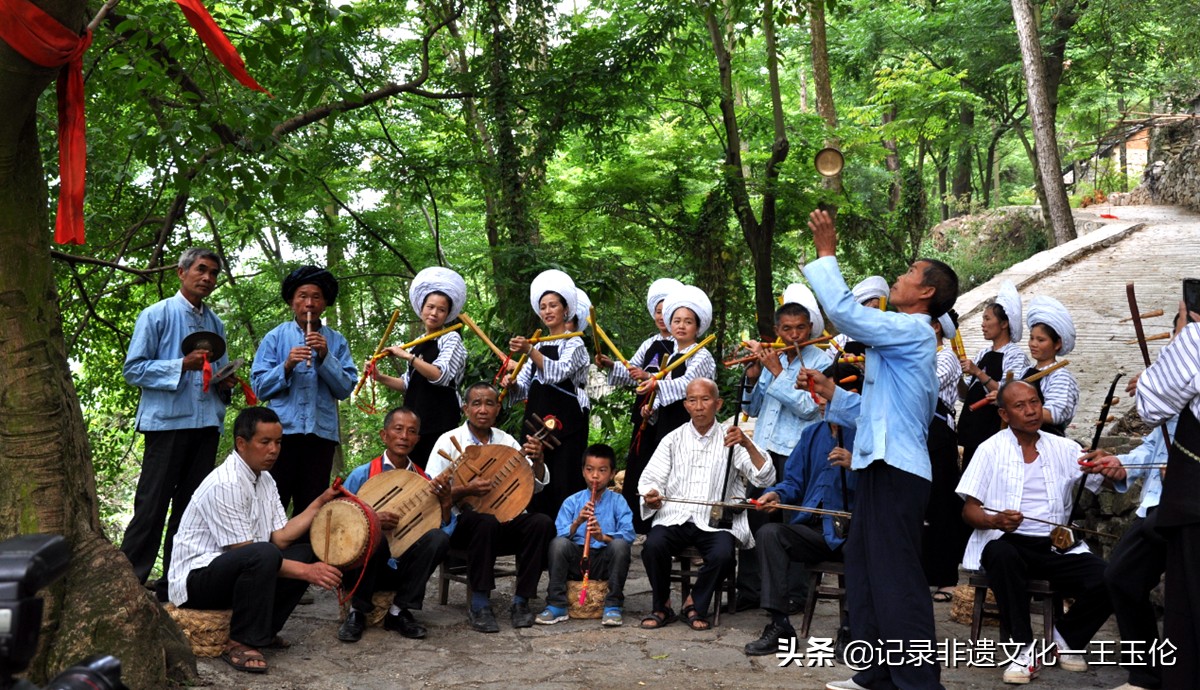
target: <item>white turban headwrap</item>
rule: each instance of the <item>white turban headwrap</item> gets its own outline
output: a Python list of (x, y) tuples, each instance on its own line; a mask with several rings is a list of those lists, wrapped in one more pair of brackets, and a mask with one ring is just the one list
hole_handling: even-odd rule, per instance
[(1069, 313), (1063, 304), (1056, 299), (1048, 296), (1039, 295), (1032, 298), (1029, 304), (1026, 323), (1031, 330), (1034, 325), (1041, 324), (1048, 326), (1056, 332), (1061, 339), (1061, 348), (1058, 354), (1064, 356), (1070, 353), (1075, 346), (1076, 334), (1075, 327)]
[(808, 311), (812, 327), (810, 338), (819, 338), (826, 327), (816, 297), (808, 287), (799, 283), (792, 283), (785, 290), (783, 294), (783, 304), (794, 303), (804, 307)]
[(1012, 282), (1006, 280), (1002, 284), (995, 300), (1004, 310), (1008, 319), (1011, 340), (1015, 342), (1020, 341), (1023, 332), (1022, 325), (1022, 308), (1021, 299), (1016, 287)]
[(712, 305), (708, 297), (700, 288), (689, 285), (685, 285), (673, 291), (666, 297), (663, 310), (663, 316), (665, 323), (669, 326), (673, 312), (682, 307), (686, 307), (694, 312), (699, 322), (698, 336), (703, 336), (710, 326), (712, 319)]
[(953, 320), (948, 312), (938, 317), (938, 323), (940, 324), (942, 332), (942, 336), (947, 339), (953, 339), (956, 334), (956, 329), (954, 325)]
[(581, 331), (586, 331), (589, 327), (589, 317), (592, 306), (591, 300), (583, 289), (576, 288), (576, 302), (577, 316), (576, 320), (577, 328)]
[(451, 302), (446, 321), (451, 321), (458, 317), (464, 306), (467, 294), (467, 290), (465, 282), (461, 275), (450, 269), (437, 266), (422, 269), (411, 281), (409, 292), (410, 304), (419, 318), (425, 301), (432, 292), (441, 292), (448, 296)]
[(652, 320), (655, 315), (655, 310), (658, 304), (664, 300), (670, 293), (684, 286), (680, 281), (670, 278), (661, 278), (654, 281), (649, 288), (646, 299), (646, 305), (649, 314)]
[(886, 298), (890, 293), (890, 287), (886, 280), (880, 276), (870, 276), (854, 286), (852, 290), (853, 295), (856, 301), (861, 304), (871, 299), (878, 298)]
[(558, 294), (565, 303), (564, 319), (571, 319), (576, 311), (576, 288), (570, 276), (559, 270), (551, 269), (542, 272), (532, 280), (530, 288), (530, 303), (533, 310), (536, 314), (540, 314), (539, 305), (542, 297), (549, 291)]

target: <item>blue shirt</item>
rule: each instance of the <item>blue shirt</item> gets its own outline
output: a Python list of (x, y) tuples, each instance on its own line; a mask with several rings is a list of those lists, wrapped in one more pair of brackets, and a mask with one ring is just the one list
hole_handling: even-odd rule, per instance
[[(206, 304), (196, 308), (179, 293), (145, 309), (138, 316), (123, 369), (123, 376), (128, 383), (142, 389), (136, 417), (136, 427), (141, 432), (214, 427), (222, 430), (226, 407), (218, 392), (218, 386), (210, 384), (208, 392), (203, 391), (202, 370), (183, 371), (182, 341), (190, 334), (201, 331), (215, 332), (225, 339), (225, 326)], [(229, 362), (226, 355), (211, 363), (214, 372)]]
[(755, 437), (761, 446), (772, 452), (783, 455), (790, 454), (796, 446), (804, 430), (820, 418), (820, 408), (806, 389), (797, 389), (794, 384), (801, 368), (823, 370), (832, 363), (832, 358), (817, 347), (810, 345), (803, 348), (799, 356), (789, 363), (785, 353), (777, 354), (784, 370), (778, 378), (765, 368), (751, 393), (747, 413), (757, 418), (755, 426)]
[[(828, 459), (829, 454), (837, 445), (836, 438), (828, 424), (818, 423), (811, 425), (805, 429), (795, 449), (786, 461), (783, 481), (763, 492), (775, 492), (779, 497), (780, 503), (837, 511), (846, 511), (850, 509), (843, 500), (842, 483), (843, 469), (832, 465)], [(796, 511), (792, 511), (789, 522), (794, 524), (809, 523), (815, 518), (821, 518), (825, 540), (830, 549), (838, 549), (846, 540), (837, 536), (833, 527), (833, 516), (822, 516)], [(857, 481), (855, 472), (845, 471), (847, 496), (852, 503)], [(853, 449), (854, 429), (843, 427), (843, 441), (846, 448)]]
[(826, 313), (842, 332), (867, 345), (860, 417), (854, 425), (857, 430), (852, 466), (856, 470), (864, 469), (877, 460), (930, 481), (932, 476), (927, 447), (928, 427), (934, 413), (938, 391), (936, 368), (936, 341), (928, 314), (909, 314), (886, 312), (860, 305), (846, 285), (834, 257), (824, 257), (805, 265), (803, 272)]
[[(1134, 482), (1140, 476), (1144, 478), (1140, 503), (1135, 515), (1144, 519), (1149, 509), (1157, 507), (1160, 501), (1162, 489), (1162, 474), (1158, 467), (1131, 467), (1126, 470), (1126, 479), (1113, 484), (1115, 490), (1121, 493), (1128, 491), (1130, 483)], [(1153, 463), (1166, 464), (1169, 450), (1165, 446), (1161, 430), (1157, 429), (1145, 437), (1141, 445), (1126, 454), (1118, 456), (1123, 464), (1147, 465)], [(1169, 435), (1174, 439), (1178, 418), (1178, 414), (1166, 422)]]
[(339, 441), (337, 402), (349, 398), (356, 384), (358, 374), (346, 340), (341, 334), (322, 324), (319, 331), (326, 341), (328, 349), (326, 357), (318, 362), (315, 356), (307, 363), (299, 363), (287, 374), (284, 364), (292, 348), (305, 346), (305, 331), (293, 320), (276, 326), (262, 340), (255, 355), (251, 376), (253, 388), (260, 400), (267, 401), (280, 418), (285, 434), (311, 434), (335, 442)]
[[(632, 511), (623, 496), (612, 491), (605, 490), (600, 492), (600, 496), (594, 508), (595, 517), (604, 533), (615, 539), (621, 539), (633, 543), (635, 536), (632, 521)], [(584, 489), (566, 498), (560, 508), (556, 521), (557, 537), (568, 537), (575, 543), (582, 546), (587, 528), (586, 522), (580, 525), (573, 534), (568, 534), (574, 521), (591, 498), (591, 490)], [(593, 538), (591, 544), (592, 549), (604, 548), (608, 544)]]

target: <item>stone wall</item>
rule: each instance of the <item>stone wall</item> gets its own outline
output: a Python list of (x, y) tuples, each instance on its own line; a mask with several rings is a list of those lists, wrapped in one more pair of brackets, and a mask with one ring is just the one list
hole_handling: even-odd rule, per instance
[(1200, 129), (1194, 120), (1164, 127), (1155, 136), (1156, 161), (1147, 168), (1140, 189), (1145, 188), (1152, 203), (1178, 205), (1200, 212)]

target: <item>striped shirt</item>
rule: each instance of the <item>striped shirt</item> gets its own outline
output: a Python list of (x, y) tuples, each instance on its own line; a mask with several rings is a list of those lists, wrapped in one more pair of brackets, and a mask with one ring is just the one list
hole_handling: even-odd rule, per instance
[[(670, 349), (674, 351), (674, 339), (670, 337), (664, 337), (659, 334), (655, 334), (643, 341), (632, 358), (628, 360), (632, 365), (646, 370), (646, 365), (643, 361), (650, 347), (659, 341), (666, 341), (670, 343)], [(638, 384), (630, 375), (628, 370), (618, 362), (610, 371), (608, 377), (608, 383), (613, 386), (634, 386)], [(666, 362), (659, 362), (655, 366), (660, 369)]]
[[(1042, 511), (1025, 500), (1025, 476), (1028, 471), (1017, 437), (1009, 428), (997, 433), (980, 445), (972, 461), (964, 472), (955, 492), (964, 499), (972, 496), (988, 508), (999, 510), (1015, 510), (1032, 515), (1045, 514), (1058, 524), (1065, 524), (1069, 518), (1080, 472), (1077, 462), (1082, 453), (1079, 443), (1039, 431), (1036, 446), (1045, 486), (1044, 499), (1048, 505)], [(962, 562), (965, 569), (978, 570), (983, 549), (987, 543), (1003, 534), (1001, 530), (975, 529), (970, 537)], [(1094, 493), (1098, 491), (1104, 478), (1101, 474), (1086, 475), (1086, 488)], [(1088, 552), (1086, 543), (1081, 543), (1072, 553)]]
[(1147, 424), (1158, 425), (1181, 412), (1185, 406), (1190, 408), (1194, 416), (1200, 419), (1200, 323), (1192, 323), (1185, 326), (1178, 336), (1161, 351), (1156, 362), (1142, 373), (1137, 383), (1136, 402), (1139, 415)]
[[(648, 463), (638, 483), (642, 518), (648, 520), (653, 517), (653, 525), (681, 525), (690, 521), (705, 532), (721, 531), (709, 526), (710, 506), (667, 501), (657, 510), (646, 507), (644, 495), (652, 489), (666, 497), (705, 501), (738, 501), (746, 496), (746, 482), (763, 489), (775, 481), (774, 466), (763, 449), (758, 448), (765, 460), (761, 468), (755, 469), (747, 449), (734, 445), (733, 458), (734, 476), (730, 478), (728, 496), (722, 497), (729, 452), (723, 443), (728, 425), (716, 423), (702, 436), (690, 422), (667, 434), (660, 443)], [(755, 546), (744, 511), (734, 517), (732, 533), (744, 549)]]
[(1050, 411), (1053, 424), (1065, 427), (1072, 422), (1077, 410), (1079, 398), (1079, 386), (1075, 378), (1065, 366), (1052, 372), (1044, 377), (1039, 381), (1044, 401), (1044, 409)]
[[(698, 378), (705, 378), (714, 379), (716, 367), (714, 358), (706, 348), (702, 348), (686, 360), (684, 373), (676, 378), (671, 378), (673, 372), (658, 382), (653, 406), (656, 410), (682, 400), (686, 397), (686, 389), (689, 383)], [(681, 356), (689, 351), (695, 344), (673, 354), (663, 366), (678, 360)]]
[[(1003, 353), (1002, 370), (1001, 376), (997, 380), (1001, 385), (1010, 371), (1014, 379), (1021, 378), (1024, 373), (1032, 364), (1020, 345), (1014, 342), (1009, 342), (997, 351)], [(991, 347), (980, 350), (973, 360), (977, 366), (987, 353), (993, 351)], [(976, 377), (970, 376), (966, 379), (969, 388), (975, 381)]]
[[(958, 383), (962, 375), (961, 363), (950, 348), (943, 347), (938, 350), (936, 357), (936, 371), (939, 387), (938, 397), (950, 410), (954, 410), (958, 397)], [(955, 429), (955, 421), (952, 416), (947, 422), (951, 429)]]
[(543, 357), (543, 367), (538, 367), (531, 361), (524, 366), (514, 382), (511, 399), (515, 401), (527, 398), (530, 385), (536, 380), (555, 387), (564, 392), (575, 396), (581, 410), (590, 409), (590, 401), (586, 388), (590, 361), (583, 339), (579, 337), (572, 337), (567, 339), (534, 344), (540, 352), (545, 346), (558, 346), (558, 358)]
[[(460, 333), (456, 331), (452, 331), (437, 338), (439, 354), (430, 364), (438, 368), (442, 374), (429, 382), (435, 385), (457, 389), (463, 379), (466, 366), (467, 352)], [(406, 390), (414, 370), (411, 363), (402, 376)]]
[(269, 472), (255, 473), (234, 450), (223, 463), (210, 472), (197, 489), (183, 515), (174, 541), (172, 566), (169, 573), (169, 599), (177, 607), (187, 602), (187, 578), (191, 571), (205, 567), (234, 545), (250, 542), (268, 542), (273, 532), (287, 524), (287, 517), (279, 497), (275, 482)]

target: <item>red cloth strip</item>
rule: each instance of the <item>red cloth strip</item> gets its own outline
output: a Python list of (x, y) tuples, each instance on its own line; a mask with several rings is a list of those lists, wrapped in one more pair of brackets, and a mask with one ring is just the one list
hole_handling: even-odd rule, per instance
[(248, 88), (272, 95), (247, 73), (244, 61), (224, 33), (216, 24), (213, 18), (200, 0), (175, 0), (188, 21), (207, 47), (235, 79)]
[(27, 0), (0, 0), (0, 38), (24, 58), (39, 66), (49, 68), (62, 67), (57, 83), (60, 161), (60, 194), (54, 240), (59, 244), (84, 244), (83, 203), (86, 169), (85, 120), (82, 68), (82, 55), (91, 44), (92, 38), (90, 30), (81, 36)]

